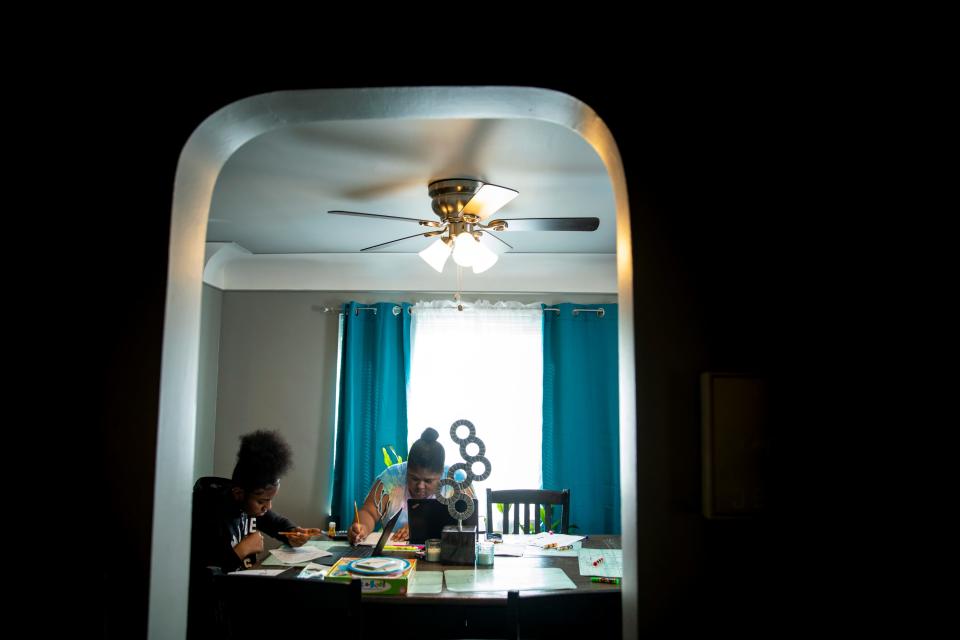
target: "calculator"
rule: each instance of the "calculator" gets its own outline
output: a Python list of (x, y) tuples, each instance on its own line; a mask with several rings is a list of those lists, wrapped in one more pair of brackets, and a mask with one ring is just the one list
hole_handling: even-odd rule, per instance
[(334, 536), (330, 536), (327, 533), (329, 539), (336, 540), (348, 540), (348, 530), (337, 530)]

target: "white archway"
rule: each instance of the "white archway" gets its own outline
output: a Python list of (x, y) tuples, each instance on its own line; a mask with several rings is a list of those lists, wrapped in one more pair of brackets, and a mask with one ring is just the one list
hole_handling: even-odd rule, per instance
[[(210, 116), (194, 131), (181, 153), (175, 178), (164, 325), (151, 556), (148, 632), (150, 638), (181, 638), (185, 636), (189, 574), (190, 514), (195, 439), (201, 296), (207, 223), (216, 179), (230, 156), (250, 139), (279, 127), (330, 120), (461, 118), (534, 118), (573, 130), (595, 149), (610, 177), (616, 207), (619, 350), (621, 487), (634, 487), (636, 480), (636, 433), (632, 254), (626, 182), (619, 153), (609, 129), (589, 106), (568, 95), (551, 90), (519, 87), (405, 87), (278, 92), (250, 97), (227, 106)], [(636, 502), (632, 491), (624, 491), (621, 500), (622, 536), (624, 556), (624, 635), (632, 635), (636, 627), (637, 593), (636, 556)]]

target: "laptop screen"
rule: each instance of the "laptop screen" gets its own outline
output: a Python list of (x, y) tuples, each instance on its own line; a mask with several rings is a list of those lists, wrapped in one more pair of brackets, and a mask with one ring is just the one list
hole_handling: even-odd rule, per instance
[[(423, 544), (428, 538), (440, 538), (444, 526), (457, 524), (457, 520), (449, 513), (447, 506), (434, 499), (407, 499), (407, 506), (409, 525), (409, 543), (414, 544)], [(464, 526), (475, 526), (479, 523), (476, 509), (472, 515), (464, 521)]]

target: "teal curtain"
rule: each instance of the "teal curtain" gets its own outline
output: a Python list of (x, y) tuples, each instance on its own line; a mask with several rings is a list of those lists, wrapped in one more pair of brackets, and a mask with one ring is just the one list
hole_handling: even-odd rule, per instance
[[(620, 534), (620, 516), (617, 304), (589, 305), (563, 303), (551, 307), (560, 309), (559, 313), (545, 310), (543, 317), (543, 428), (542, 453), (543, 487), (550, 490), (570, 489), (570, 524), (578, 527), (572, 531), (579, 534)], [(595, 312), (581, 309), (604, 309), (602, 318)]]
[(344, 308), (338, 416), (334, 470), (332, 512), (342, 529), (353, 519), (354, 500), (361, 505), (375, 478), (384, 467), (382, 449), (392, 445), (402, 456), (405, 452), (407, 437), (407, 401), (406, 396), (410, 366), (410, 303), (387, 303), (365, 304), (350, 301)]

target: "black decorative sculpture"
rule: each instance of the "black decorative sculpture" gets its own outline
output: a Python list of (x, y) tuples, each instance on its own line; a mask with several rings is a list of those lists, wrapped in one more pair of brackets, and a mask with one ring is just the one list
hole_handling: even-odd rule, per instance
[[(452, 424), (450, 430), (451, 439), (459, 445), (461, 456), (465, 461), (450, 466), (446, 475), (440, 482), (437, 494), (437, 500), (446, 505), (451, 516), (459, 521), (457, 526), (444, 527), (442, 535), (441, 562), (455, 564), (473, 564), (475, 560), (475, 549), (477, 530), (475, 526), (464, 528), (463, 521), (473, 515), (476, 507), (473, 497), (467, 492), (472, 486), (474, 480), (481, 481), (488, 478), (492, 469), (491, 463), (485, 456), (486, 451), (484, 442), (476, 436), (476, 428), (470, 420), (460, 419)], [(469, 435), (465, 438), (460, 438), (456, 432), (461, 425), (469, 428)], [(469, 455), (466, 448), (470, 444), (477, 444), (479, 449), (476, 455)], [(479, 462), (484, 465), (483, 473), (478, 475), (473, 473), (473, 465)], [(456, 475), (459, 470), (465, 474), (463, 481), (456, 481)], [(446, 493), (446, 487), (450, 487), (450, 492)]]

